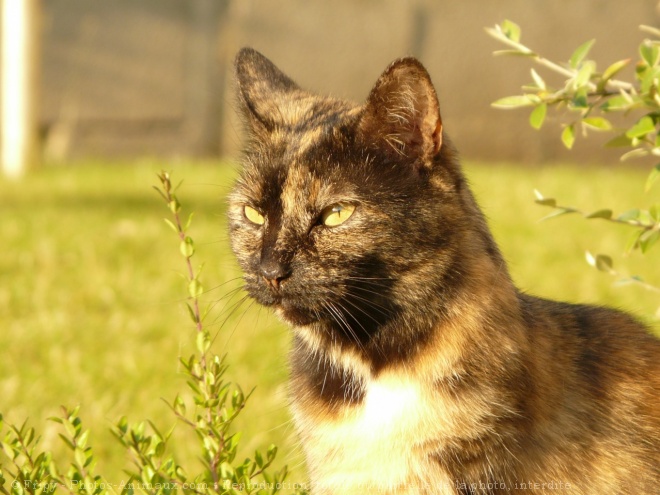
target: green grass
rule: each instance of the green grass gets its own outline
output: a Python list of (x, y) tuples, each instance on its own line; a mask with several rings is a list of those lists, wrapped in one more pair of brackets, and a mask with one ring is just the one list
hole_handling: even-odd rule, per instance
[[(265, 310), (247, 302), (236, 308), (240, 296), (226, 297), (240, 282), (240, 274), (228, 249), (224, 201), (235, 171), (228, 165), (181, 163), (174, 165), (154, 161), (125, 164), (108, 163), (44, 169), (15, 184), (0, 178), (0, 237), (3, 241), (0, 262), (0, 407), (8, 422), (22, 423), (25, 418), (42, 433), (42, 446), (63, 454), (57, 426), (45, 419), (58, 413), (59, 404), (79, 405), (97, 457), (99, 471), (113, 484), (126, 479), (122, 471), (130, 462), (107, 428), (124, 414), (132, 421), (151, 419), (163, 430), (177, 424), (161, 397), (169, 401), (187, 390), (177, 359), (195, 353), (194, 330), (184, 309), (185, 292), (184, 267), (175, 236), (162, 220), (169, 213), (151, 186), (157, 183), (156, 173), (163, 167), (174, 170), (174, 180), (185, 180), (178, 193), (185, 212), (195, 211), (191, 234), (197, 245), (196, 263), (204, 263), (202, 279), (207, 289), (203, 299), (211, 308), (206, 324), (217, 337), (212, 351), (229, 355), (229, 378), (247, 390), (257, 387), (239, 424), (246, 453), (274, 442), (280, 446), (280, 462), (293, 467), (292, 482), (304, 477), (303, 461), (286, 410), (286, 355), (290, 333)], [(570, 216), (538, 223), (551, 210), (532, 204), (534, 187), (569, 204), (594, 210), (605, 206), (620, 210), (652, 202), (650, 197), (640, 197), (645, 171), (624, 169), (522, 168), (506, 165), (468, 164), (467, 172), (520, 288), (537, 295), (571, 301), (616, 305), (649, 320), (660, 302), (659, 296), (637, 287), (614, 287), (612, 278), (585, 265), (584, 251), (622, 253), (628, 229)], [(648, 281), (660, 286), (658, 246), (645, 257), (636, 254), (625, 260), (615, 256), (616, 267), (645, 275)], [(179, 460), (191, 470), (198, 468), (198, 450), (192, 433), (180, 424), (173, 433), (172, 448)]]

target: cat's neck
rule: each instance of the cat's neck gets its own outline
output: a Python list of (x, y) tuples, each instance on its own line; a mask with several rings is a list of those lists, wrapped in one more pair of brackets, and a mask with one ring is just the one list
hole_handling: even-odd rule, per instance
[(476, 261), (473, 256), (469, 265), (461, 266), (460, 258), (454, 272), (460, 275), (460, 287), (455, 280), (451, 283), (452, 290), (442, 290), (447, 281), (436, 281), (439, 288), (433, 289), (431, 281), (420, 293), (410, 292), (411, 300), (397, 309), (397, 314), (364, 340), (337, 339), (336, 321), (318, 321), (307, 327), (296, 329), (292, 354), (292, 368), (294, 381), (304, 382), (307, 391), (322, 398), (329, 404), (345, 404), (360, 400), (368, 383), (385, 372), (416, 374), (439, 380), (471, 365), (466, 363), (466, 349), (475, 349), (472, 358), (478, 359), (480, 345), (487, 341), (502, 350), (502, 354), (518, 354), (524, 345), (524, 329), (520, 323), (518, 295), (499, 253), (495, 257), (482, 247), (483, 255)]

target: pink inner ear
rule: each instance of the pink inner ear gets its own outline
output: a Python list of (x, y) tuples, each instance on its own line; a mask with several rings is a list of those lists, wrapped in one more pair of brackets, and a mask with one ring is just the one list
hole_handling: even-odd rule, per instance
[(434, 157), (440, 150), (442, 143), (442, 126), (436, 94), (428, 74), (421, 64), (416, 59), (402, 59), (393, 63), (381, 76), (369, 95), (360, 127), (365, 138), (385, 150), (414, 159), (419, 158), (426, 162)]

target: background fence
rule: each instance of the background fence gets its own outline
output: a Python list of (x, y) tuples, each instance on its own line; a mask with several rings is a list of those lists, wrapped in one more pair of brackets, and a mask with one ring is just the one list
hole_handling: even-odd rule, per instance
[[(518, 92), (521, 82), (530, 80), (526, 61), (492, 57), (492, 51), (502, 48), (482, 30), (509, 17), (523, 27), (523, 41), (553, 59), (567, 60), (574, 48), (591, 37), (598, 40), (591, 53), (600, 64), (634, 56), (643, 34), (636, 29), (639, 24), (657, 24), (659, 14), (656, 0), (538, 0), (460, 1), (335, 0), (331, 2), (296, 0), (281, 2), (268, 0), (43, 0), (40, 99), (40, 135), (47, 157), (62, 160), (83, 156), (215, 156), (235, 153), (240, 141), (240, 126), (233, 112), (232, 58), (239, 47), (247, 44), (263, 52), (304, 87), (361, 101), (386, 65), (395, 58), (412, 53), (424, 61), (438, 89), (445, 127), (466, 158), (531, 162), (569, 159), (559, 140), (559, 132), (539, 133), (530, 129), (520, 111), (505, 112), (490, 108), (492, 100)], [(570, 158), (593, 161), (617, 159), (601, 150), (598, 140), (578, 141)], [(550, 118), (546, 125), (557, 126)]]

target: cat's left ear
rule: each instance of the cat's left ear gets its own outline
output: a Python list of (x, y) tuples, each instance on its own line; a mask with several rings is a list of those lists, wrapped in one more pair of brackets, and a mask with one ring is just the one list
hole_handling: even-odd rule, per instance
[(388, 153), (394, 153), (415, 161), (423, 167), (430, 166), (433, 157), (438, 154), (442, 145), (442, 125), (437, 96), (428, 73), (417, 59), (409, 57), (397, 60), (390, 65), (380, 77), (369, 95), (359, 123), (359, 132), (366, 141), (379, 147)]
[(268, 58), (252, 48), (244, 47), (238, 53), (235, 60), (235, 70), (239, 102), (242, 108), (242, 113), (246, 117), (250, 129), (258, 134), (272, 132), (276, 127), (287, 124), (288, 111), (289, 107), (296, 107), (291, 103), (303, 92), (298, 85), (275, 66)]

